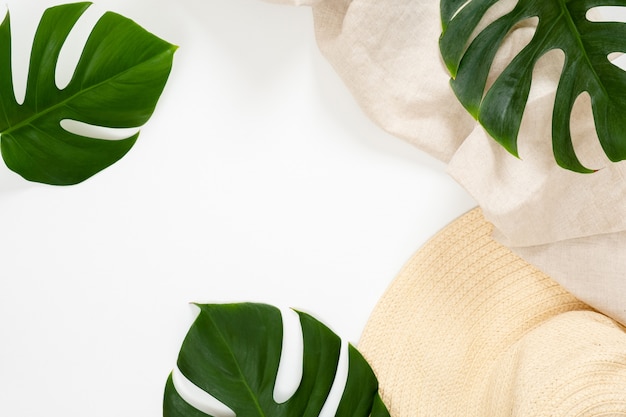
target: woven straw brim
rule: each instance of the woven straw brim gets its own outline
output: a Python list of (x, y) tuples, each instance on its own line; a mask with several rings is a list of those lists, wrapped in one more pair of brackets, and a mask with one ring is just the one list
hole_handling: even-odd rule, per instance
[(392, 417), (439, 416), (574, 416), (626, 415), (626, 334), (619, 325), (576, 299), (555, 282), (492, 239), (492, 225), (484, 219), (479, 209), (475, 209), (455, 221), (439, 233), (414, 255), (384, 294), (370, 317), (358, 347), (371, 364), (379, 379), (383, 398), (390, 409)]

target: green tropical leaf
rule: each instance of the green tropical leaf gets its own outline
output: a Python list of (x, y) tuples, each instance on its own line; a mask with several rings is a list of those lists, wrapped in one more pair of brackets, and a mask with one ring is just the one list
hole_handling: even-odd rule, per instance
[[(222, 403), (240, 417), (317, 417), (322, 409), (333, 384), (339, 363), (341, 339), (330, 330), (308, 314), (297, 312), (302, 329), (304, 350), (301, 381), (294, 394), (287, 401), (280, 403), (275, 400), (273, 394), (281, 358), (283, 335), (282, 315), (279, 309), (263, 304), (244, 303), (219, 305), (199, 305), (201, 311), (184, 340), (177, 362), (178, 369), (189, 381)], [(368, 364), (353, 346), (349, 346), (349, 359), (347, 383), (336, 412), (335, 417), (389, 417), (389, 413), (379, 397), (377, 380)], [(164, 417), (210, 417), (187, 402), (177, 390), (171, 373), (166, 385), (164, 400)]]
[(0, 148), (5, 162), (9, 168), (31, 181), (62, 185), (74, 184), (82, 181), (114, 163), (126, 154), (136, 141), (138, 134), (121, 140), (103, 140), (71, 133), (60, 126), (62, 120), (72, 120), (96, 126), (118, 128), (133, 128), (142, 126), (151, 116), (169, 75), (176, 47), (154, 36), (129, 19), (111, 12), (104, 14), (92, 30), (70, 82), (65, 88), (59, 89), (55, 83), (55, 71), (60, 51), (71, 30), (90, 3), (84, 2), (58, 6), (47, 9), (41, 19), (33, 43), (24, 102), (20, 104), (16, 101), (12, 79), (10, 17), (8, 13), (0, 26)]
[[(572, 142), (570, 128), (570, 116), (575, 101), (584, 91), (590, 95), (593, 115), (599, 140), (606, 155), (614, 162), (626, 159), (626, 72), (609, 62), (609, 53), (626, 52), (626, 24), (615, 22), (592, 22), (586, 18), (589, 9), (600, 6), (626, 6), (625, 0), (519, 0), (513, 10), (491, 23), (472, 39), (473, 32), (489, 8), (500, 0), (441, 0), (442, 34), (440, 40), (440, 49), (446, 65), (453, 78), (451, 84), (456, 95), (465, 108), (483, 125), (488, 133), (514, 155), (518, 155), (517, 138), (522, 117), (527, 102), (535, 63), (548, 51), (559, 49), (565, 53), (565, 63), (556, 92), (552, 122), (552, 138), (554, 155), (558, 164), (568, 169), (581, 172), (591, 172), (577, 159)], [(486, 80), (496, 52), (507, 35), (517, 23), (532, 17), (538, 17), (536, 31), (530, 43), (519, 52), (485, 93)]]

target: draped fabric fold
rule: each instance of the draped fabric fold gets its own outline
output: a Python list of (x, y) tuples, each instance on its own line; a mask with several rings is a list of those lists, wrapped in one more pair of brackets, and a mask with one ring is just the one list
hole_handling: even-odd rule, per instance
[[(553, 278), (579, 299), (626, 325), (626, 255), (626, 163), (610, 163), (603, 154), (596, 137), (588, 96), (582, 96), (575, 105), (571, 122), (575, 149), (582, 163), (599, 171), (592, 174), (577, 174), (556, 166), (551, 147), (551, 120), (553, 101), (564, 58), (559, 51), (550, 52), (541, 59), (535, 68), (530, 96), (520, 131), (519, 147), (520, 159), (515, 158), (494, 141), (460, 105), (449, 87), (449, 76), (439, 55), (438, 42), (441, 31), (438, 2), (427, 0), (351, 0), (273, 0), (277, 3), (311, 6), (319, 48), (346, 84), (366, 114), (385, 130), (448, 164), (448, 173), (474, 197), (487, 219), (495, 226), (494, 237)], [(509, 36), (496, 57), (488, 84), (533, 35), (535, 22), (530, 19), (519, 24)], [(515, 0), (501, 0), (497, 6), (505, 9), (514, 4)]]

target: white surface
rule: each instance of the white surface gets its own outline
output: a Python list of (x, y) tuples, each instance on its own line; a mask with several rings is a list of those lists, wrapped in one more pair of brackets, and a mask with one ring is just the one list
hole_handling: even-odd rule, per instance
[[(257, 0), (101, 0), (96, 10), (112, 10), (131, 18), (159, 36), (179, 46), (169, 84), (151, 121), (143, 128), (138, 143), (122, 161), (80, 185), (62, 188), (29, 183), (0, 166), (0, 274), (0, 370), (0, 415), (18, 417), (51, 415), (69, 417), (160, 416), (163, 388), (194, 314), (189, 302), (255, 301), (296, 308), (310, 312), (355, 344), (376, 301), (409, 256), (436, 231), (475, 204), (445, 173), (444, 165), (375, 127), (363, 114), (315, 45), (310, 9), (267, 4)], [(28, 41), (45, 7), (61, 2), (37, 0), (8, 0), (17, 45), (18, 66), (26, 67)]]

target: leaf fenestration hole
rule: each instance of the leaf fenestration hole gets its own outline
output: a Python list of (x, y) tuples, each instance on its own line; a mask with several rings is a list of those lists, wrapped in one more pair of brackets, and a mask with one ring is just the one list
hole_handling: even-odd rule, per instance
[(607, 59), (608, 59), (610, 63), (614, 65), (620, 69), (626, 71), (626, 54), (622, 52), (614, 52), (607, 55)]
[(280, 361), (273, 393), (273, 397), (276, 402), (280, 404), (285, 402), (293, 396), (301, 382), (303, 371), (303, 356), (304, 346), (302, 330), (298, 314), (294, 310), (286, 308), (281, 308), (281, 312), (283, 325), (283, 337)]
[(172, 382), (177, 392), (183, 400), (198, 410), (214, 417), (236, 417), (235, 412), (225, 405), (187, 379), (176, 366), (172, 372)]
[(626, 7), (622, 6), (597, 6), (599, 7), (594, 7), (588, 10), (585, 17), (592, 22), (621, 22), (626, 23)]
[(468, 0), (460, 6), (454, 13), (451, 18), (451, 20), (455, 18), (467, 5), (473, 1), (474, 0)]
[(616, 60), (624, 54), (623, 52), (613, 52), (607, 55), (607, 59), (611, 62), (612, 62)]
[[(519, 0), (501, 0), (496, 2), (490, 7), (487, 10), (468, 39), (466, 47), (470, 45), (473, 40), (488, 26), (500, 18), (511, 12), (518, 4)], [(463, 8), (467, 6), (469, 2), (463, 5)], [(457, 14), (462, 10), (460, 9)]]
[(69, 119), (65, 119), (60, 122), (60, 126), (67, 131), (74, 134), (96, 139), (111, 140), (120, 140), (128, 138), (134, 135), (139, 131), (139, 127), (135, 128), (113, 128), (93, 125), (78, 121)]
[(535, 34), (539, 19), (535, 16), (524, 19), (512, 27), (497, 51), (492, 64), (487, 80), (485, 90), (486, 92), (490, 88), (497, 78), (512, 61), (531, 41)]
[(320, 412), (319, 417), (335, 417), (344, 391), (347, 383), (349, 366), (349, 344), (344, 340), (342, 340), (339, 359), (337, 367), (337, 371), (329, 394)]
[(22, 104), (25, 99), (30, 57), (36, 30), (40, 18), (44, 10), (30, 10), (30, 15), (23, 10), (12, 8), (10, 12), (11, 26), (11, 58), (12, 80), (15, 99), (17, 103)]
[(590, 95), (585, 91), (576, 98), (573, 106), (570, 119), (570, 127), (572, 143), (575, 152), (582, 165), (588, 168), (596, 170), (606, 166), (611, 163), (603, 150), (595, 128), (595, 124), (592, 111)]
[(55, 83), (57, 87), (62, 90), (70, 83), (75, 71), (81, 55), (87, 42), (89, 36), (97, 22), (104, 13), (92, 4), (80, 17), (70, 32), (60, 51), (55, 71)]
[[(565, 53), (560, 49), (552, 49), (538, 59), (533, 69), (530, 89), (522, 117), (518, 139), (518, 150), (521, 158), (536, 153), (546, 155), (552, 155), (552, 133), (550, 120), (552, 119), (556, 90), (563, 71), (565, 60)], [(526, 192), (535, 192), (531, 188)]]

